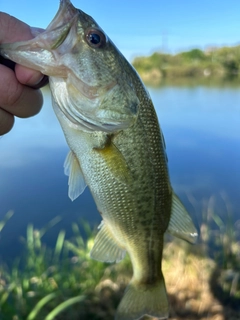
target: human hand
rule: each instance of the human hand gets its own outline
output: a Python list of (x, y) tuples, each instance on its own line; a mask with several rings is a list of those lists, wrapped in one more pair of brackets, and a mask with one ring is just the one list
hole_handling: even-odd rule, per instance
[[(32, 70), (17, 64), (16, 63), (14, 71), (3, 64), (4, 59), (0, 59), (0, 136), (8, 132), (12, 129), (14, 122), (14, 116), (25, 118), (33, 116), (39, 112), (43, 103), (43, 98), (40, 90), (35, 90), (46, 84), (46, 78), (40, 72)], [(19, 20), (5, 13), (0, 12), (0, 43), (8, 43), (27, 40), (33, 38), (30, 26)]]

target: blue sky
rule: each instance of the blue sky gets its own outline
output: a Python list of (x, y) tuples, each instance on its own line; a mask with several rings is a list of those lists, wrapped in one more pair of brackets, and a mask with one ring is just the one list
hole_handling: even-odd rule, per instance
[[(211, 0), (203, 0), (199, 1), (185, 0), (150, 0), (146, 1), (132, 0), (115, 0), (74, 0), (73, 4), (93, 17), (127, 58), (130, 60), (137, 55), (146, 55), (150, 54), (154, 51), (163, 49), (171, 53), (175, 53), (179, 51), (187, 50), (194, 47), (205, 49), (209, 46), (235, 45), (240, 43), (240, 0)], [(59, 4), (59, 0), (42, 0), (38, 1), (28, 0), (0, 0), (0, 10), (8, 13), (33, 26), (46, 27), (56, 13)]]

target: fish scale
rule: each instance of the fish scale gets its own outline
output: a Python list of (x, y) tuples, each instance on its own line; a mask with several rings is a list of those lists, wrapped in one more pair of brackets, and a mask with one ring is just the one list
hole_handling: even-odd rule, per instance
[(88, 15), (74, 7), (69, 0), (61, 0), (59, 9), (55, 17), (45, 31), (29, 41), (0, 45), (0, 54), (6, 58), (48, 75), (54, 110), (59, 121), (70, 149), (64, 164), (64, 171), (69, 177), (69, 197), (73, 200), (79, 196), (88, 185), (103, 220), (100, 225), (90, 254), (93, 259), (108, 262), (120, 262), (128, 251), (133, 267), (133, 276), (117, 309), (115, 320), (136, 320), (147, 314), (160, 320), (168, 318), (168, 303), (163, 275), (161, 269), (164, 233), (168, 232), (193, 244), (197, 238), (197, 232), (188, 213), (172, 189), (169, 179), (165, 143), (150, 96), (136, 72), (96, 22)]

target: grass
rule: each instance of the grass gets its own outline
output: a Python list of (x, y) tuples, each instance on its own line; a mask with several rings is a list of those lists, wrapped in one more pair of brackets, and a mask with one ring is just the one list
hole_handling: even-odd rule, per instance
[[(65, 231), (61, 230), (58, 235), (54, 249), (47, 247), (42, 241), (43, 236), (51, 226), (57, 223), (59, 217), (51, 221), (47, 227), (41, 230), (35, 230), (32, 224), (29, 225), (26, 232), (26, 238), (22, 239), (25, 247), (25, 253), (23, 257), (18, 259), (10, 269), (5, 266), (0, 266), (0, 320), (24, 320), (43, 319), (47, 320), (56, 319), (78, 319), (80, 314), (95, 312), (88, 301), (92, 300), (96, 302), (101, 298), (96, 296), (95, 292), (102, 292), (101, 282), (110, 275), (116, 279), (118, 273), (119, 265), (109, 265), (92, 260), (88, 255), (93, 244), (93, 233), (87, 223), (83, 222), (84, 228), (88, 238), (84, 242), (77, 223), (72, 224), (73, 236), (71, 241), (65, 239)], [(112, 282), (107, 281), (108, 285), (112, 284), (114, 291), (117, 286)], [(121, 266), (129, 265), (129, 261), (126, 260)], [(116, 304), (112, 308), (113, 315)], [(86, 310), (87, 304), (90, 307)]]
[[(66, 239), (64, 229), (59, 232), (54, 248), (47, 247), (42, 240), (43, 235), (55, 224), (59, 221), (58, 216), (41, 230), (35, 230), (33, 225), (29, 225), (26, 232), (26, 238), (22, 239), (25, 250), (25, 255), (17, 259), (12, 267), (0, 266), (0, 320), (44, 320), (79, 319), (103, 320), (113, 319), (116, 308), (132, 273), (131, 264), (128, 258), (118, 264), (105, 264), (90, 259), (89, 253), (93, 244), (94, 234), (87, 223), (82, 220), (87, 240), (83, 241), (83, 236), (79, 230), (79, 224), (75, 223), (72, 225), (73, 235), (72, 239)], [(227, 215), (226, 222), (216, 213), (214, 207), (214, 200), (212, 196), (206, 204), (203, 213), (203, 220), (201, 224), (201, 235), (199, 244), (192, 246), (180, 240), (167, 239), (164, 251), (163, 268), (171, 309), (171, 319), (203, 319), (228, 320), (240, 319), (240, 255), (239, 230), (237, 225), (231, 220), (231, 210), (225, 198)], [(2, 229), (12, 213), (8, 213), (0, 225)]]

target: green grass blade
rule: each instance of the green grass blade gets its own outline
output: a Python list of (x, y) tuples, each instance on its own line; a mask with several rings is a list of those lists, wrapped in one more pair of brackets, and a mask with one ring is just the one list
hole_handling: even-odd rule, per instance
[(45, 319), (46, 320), (52, 320), (60, 313), (72, 305), (83, 300), (84, 300), (85, 296), (81, 295), (82, 296), (77, 296), (69, 299), (60, 304), (49, 313)]
[(60, 255), (63, 248), (64, 241), (66, 232), (62, 230), (61, 230), (58, 235), (58, 237), (56, 243), (54, 255), (55, 260), (56, 259), (58, 259)]
[(54, 218), (49, 222), (48, 222), (46, 226), (42, 228), (39, 232), (40, 232), (40, 237), (41, 237), (49, 230), (62, 220), (63, 219), (59, 216), (57, 216)]
[(89, 223), (83, 219), (80, 219), (80, 222), (84, 230), (84, 231), (88, 238), (90, 238), (92, 235), (92, 229)]
[(219, 215), (212, 213), (212, 218), (213, 220), (219, 228), (221, 230), (223, 230), (225, 226), (225, 225), (223, 221), (220, 217)]
[(27, 227), (27, 244), (28, 248), (29, 248), (33, 249), (34, 241), (34, 237), (33, 235), (34, 231), (32, 223), (31, 225), (30, 223)]
[(50, 293), (52, 294), (49, 294), (43, 298), (37, 303), (33, 309), (29, 314), (26, 320), (31, 320), (36, 319), (36, 317), (39, 312), (43, 307), (43, 306), (55, 297), (56, 297), (56, 294), (54, 293)]
[(11, 209), (10, 211), (7, 212), (2, 221), (0, 221), (0, 232), (1, 232), (7, 221), (11, 218), (14, 213)]
[(67, 240), (64, 243), (65, 247), (70, 251), (77, 255), (77, 256), (81, 257), (86, 255), (82, 248), (77, 247), (76, 245), (71, 242)]
[(6, 301), (10, 295), (11, 292), (16, 288), (16, 284), (15, 283), (11, 283), (8, 288), (2, 295), (0, 301), (0, 305), (3, 305)]
[(72, 229), (75, 236), (79, 236), (80, 234), (80, 232), (78, 224), (74, 222), (73, 224), (72, 222)]

